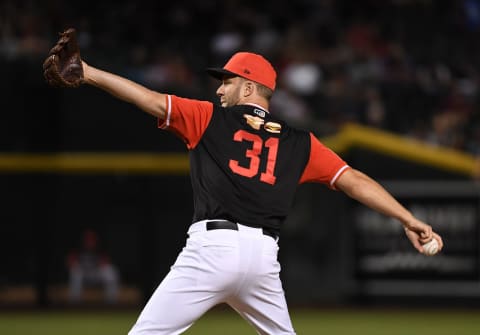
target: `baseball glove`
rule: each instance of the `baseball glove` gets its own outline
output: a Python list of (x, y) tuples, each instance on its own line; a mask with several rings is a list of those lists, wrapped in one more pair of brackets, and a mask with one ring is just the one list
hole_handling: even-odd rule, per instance
[(73, 88), (81, 85), (84, 81), (84, 76), (82, 62), (80, 54), (80, 50), (77, 41), (75, 29), (71, 28), (60, 33), (60, 38), (54, 47), (50, 50), (49, 55), (45, 60), (43, 64), (44, 76), (48, 84), (56, 87)]

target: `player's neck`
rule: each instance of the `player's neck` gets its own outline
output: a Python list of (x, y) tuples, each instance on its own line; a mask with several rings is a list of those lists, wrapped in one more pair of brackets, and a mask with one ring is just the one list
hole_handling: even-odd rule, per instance
[(252, 95), (247, 97), (238, 102), (241, 104), (244, 104), (253, 105), (260, 108), (266, 110), (264, 111), (268, 111), (269, 107), (269, 101), (266, 99), (262, 97), (260, 97), (256, 95)]
[(262, 105), (255, 103), (245, 103), (246, 105), (250, 105), (264, 110), (269, 113), (268, 107), (268, 103), (266, 107)]

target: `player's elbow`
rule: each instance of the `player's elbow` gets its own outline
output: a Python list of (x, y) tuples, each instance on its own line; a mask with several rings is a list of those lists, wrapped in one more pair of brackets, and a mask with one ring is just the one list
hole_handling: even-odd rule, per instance
[(165, 94), (160, 93), (153, 91), (149, 91), (142, 100), (139, 104), (139, 107), (146, 112), (158, 118), (163, 119), (165, 118), (166, 110), (166, 103)]
[(355, 198), (360, 194), (367, 188), (371, 181), (369, 177), (363, 173), (357, 170), (353, 169), (349, 169), (349, 170), (342, 174), (339, 178), (335, 184), (338, 189), (342, 191), (350, 197)]

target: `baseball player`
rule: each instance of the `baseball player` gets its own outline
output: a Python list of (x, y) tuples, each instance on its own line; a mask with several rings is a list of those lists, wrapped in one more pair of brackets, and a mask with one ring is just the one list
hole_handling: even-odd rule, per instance
[[(220, 104), (156, 92), (122, 77), (96, 68), (78, 59), (70, 62), (79, 64), (74, 69), (58, 72), (70, 74), (64, 79), (68, 83), (75, 80), (98, 87), (156, 117), (160, 128), (170, 132), (183, 140), (190, 154), (190, 169), (194, 201), (194, 215), (188, 230), (188, 239), (170, 271), (148, 301), (129, 334), (142, 335), (180, 334), (190, 327), (194, 322), (215, 305), (225, 303), (232, 307), (261, 334), (295, 334), (290, 318), (279, 274), (280, 266), (277, 260), (278, 243), (282, 225), (290, 209), (297, 185), (308, 182), (322, 183), (334, 190), (339, 190), (369, 207), (397, 220), (402, 224), (413, 247), (422, 252), (422, 244), (434, 238), (443, 246), (441, 237), (432, 231), (431, 226), (417, 219), (376, 182), (361, 172), (351, 167), (337, 155), (326, 147), (310, 132), (295, 129), (270, 114), (269, 101), (276, 87), (276, 71), (262, 55), (246, 52), (240, 52), (233, 55), (223, 68), (211, 68), (206, 71), (219, 80), (218, 95)], [(45, 76), (49, 83), (63, 86), (50, 68), (66, 62), (54, 65), (65, 46), (54, 51), (45, 62)], [(70, 44), (70, 35), (62, 35), (63, 45)]]

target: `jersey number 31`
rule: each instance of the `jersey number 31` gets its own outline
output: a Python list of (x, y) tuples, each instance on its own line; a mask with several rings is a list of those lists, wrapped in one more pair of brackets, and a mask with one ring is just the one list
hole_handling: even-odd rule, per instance
[(229, 164), (230, 169), (235, 173), (245, 177), (252, 178), (258, 174), (261, 161), (260, 157), (263, 147), (267, 148), (268, 152), (266, 166), (266, 170), (260, 174), (260, 181), (273, 185), (275, 184), (276, 178), (274, 174), (279, 142), (279, 138), (271, 137), (264, 141), (260, 136), (248, 132), (244, 130), (239, 130), (233, 135), (233, 140), (237, 142), (247, 141), (252, 143), (251, 149), (246, 149), (245, 156), (251, 160), (248, 167), (241, 166), (237, 160), (230, 159)]

